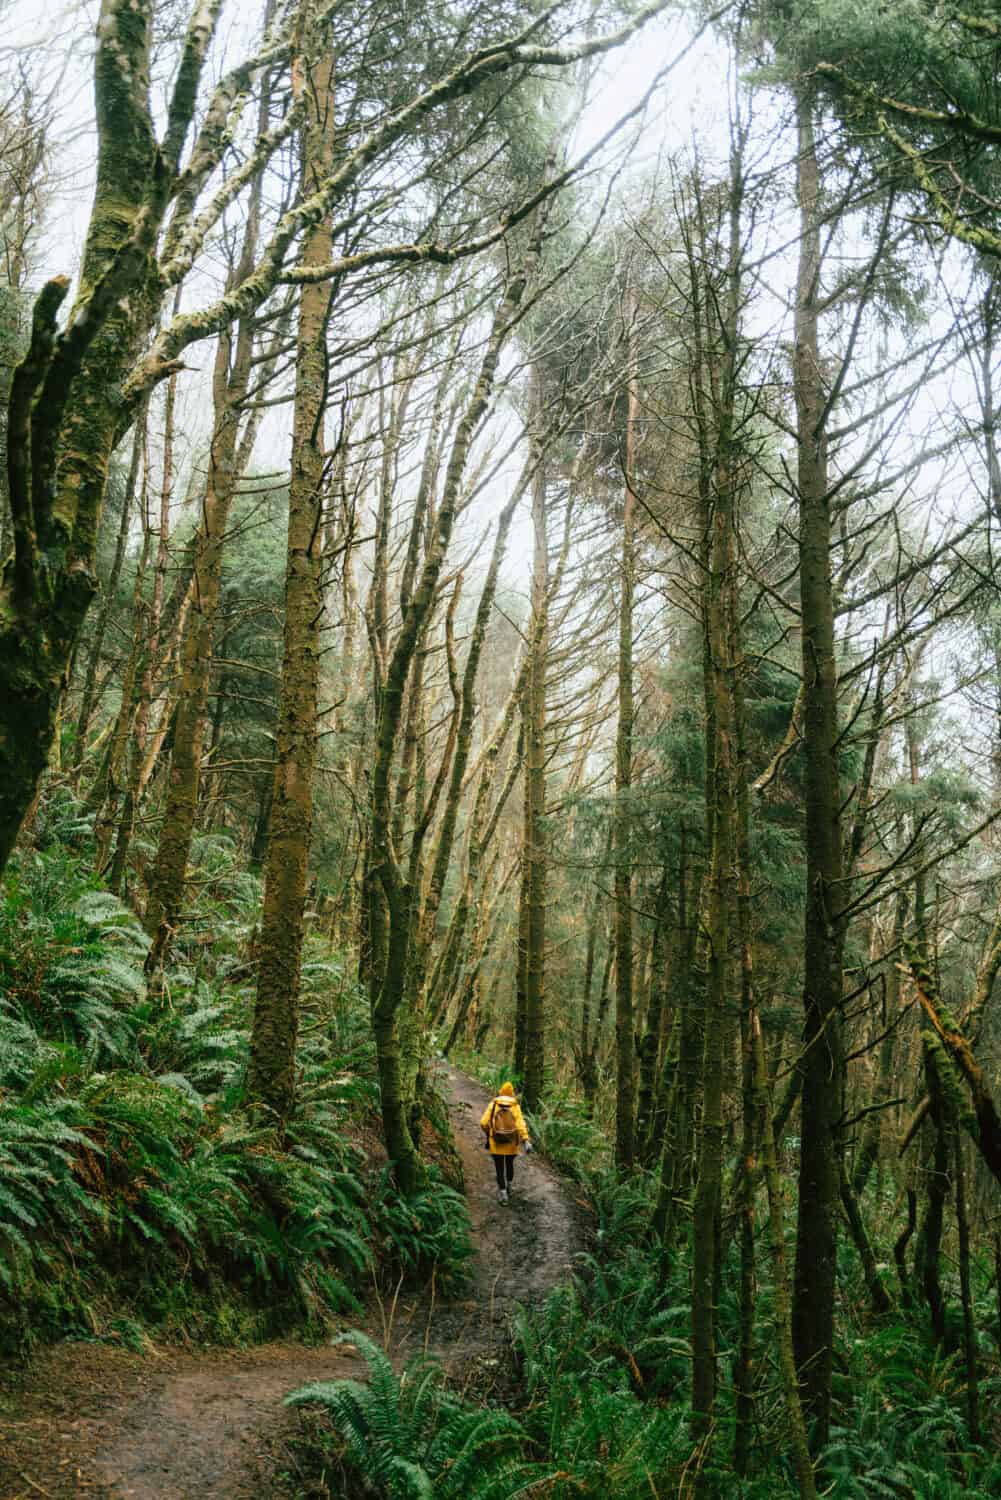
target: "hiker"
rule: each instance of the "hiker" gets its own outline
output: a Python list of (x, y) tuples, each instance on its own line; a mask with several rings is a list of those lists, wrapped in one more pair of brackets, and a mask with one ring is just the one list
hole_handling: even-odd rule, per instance
[(503, 1204), (508, 1203), (514, 1172), (514, 1161), (519, 1149), (519, 1143), (523, 1143), (527, 1155), (533, 1148), (512, 1084), (504, 1083), (500, 1092), (487, 1107), (479, 1123), (486, 1137), (486, 1147), (492, 1156), (496, 1174), (498, 1201)]

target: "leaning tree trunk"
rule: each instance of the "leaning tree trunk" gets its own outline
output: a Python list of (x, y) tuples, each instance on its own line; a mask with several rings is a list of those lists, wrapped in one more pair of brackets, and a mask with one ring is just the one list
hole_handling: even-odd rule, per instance
[[(259, 949), (260, 956), (246, 1089), (251, 1104), (263, 1105), (283, 1127), (294, 1106), (301, 959), (311, 837), (319, 704), (319, 669), (324, 618), (322, 577), (327, 333), (331, 296), (327, 284), (306, 282), (301, 289), (296, 351), (282, 677), (276, 743), (277, 758), (271, 799)], [(314, 64), (306, 84), (307, 100), (302, 146), (305, 189), (310, 192), (330, 172), (333, 161), (333, 57), (325, 50)], [(308, 229), (300, 258), (304, 269), (322, 265), (331, 259), (332, 237), (328, 215)]]

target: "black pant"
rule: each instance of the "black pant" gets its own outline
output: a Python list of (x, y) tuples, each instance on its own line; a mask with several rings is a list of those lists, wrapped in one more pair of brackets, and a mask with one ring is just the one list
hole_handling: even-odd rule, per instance
[(498, 1188), (504, 1189), (513, 1181), (515, 1156), (491, 1153), (496, 1175)]

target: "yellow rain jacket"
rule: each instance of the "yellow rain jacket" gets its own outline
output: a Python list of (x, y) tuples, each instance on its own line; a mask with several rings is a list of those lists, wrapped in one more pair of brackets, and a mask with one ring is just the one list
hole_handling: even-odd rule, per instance
[(500, 1093), (488, 1104), (479, 1124), (488, 1138), (490, 1154), (503, 1155), (517, 1155), (519, 1147), (518, 1142), (510, 1143), (497, 1143), (490, 1132), (494, 1113), (500, 1106), (507, 1106), (512, 1112), (521, 1143), (529, 1140), (529, 1133), (524, 1121), (512, 1084), (504, 1083)]

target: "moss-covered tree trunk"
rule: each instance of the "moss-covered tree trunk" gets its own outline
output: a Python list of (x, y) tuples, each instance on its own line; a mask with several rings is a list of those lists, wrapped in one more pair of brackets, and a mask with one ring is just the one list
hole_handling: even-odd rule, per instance
[(133, 738), (137, 680), (144, 657), (144, 596), (151, 541), (147, 526), (136, 568), (132, 598), (134, 625), (133, 636), (122, 672), (120, 687), (120, 703), (101, 768), (90, 790), (89, 799), (95, 810), (94, 834), (96, 870), (102, 875), (107, 873), (109, 854), (118, 816), (130, 746)]
[(73, 757), (75, 765), (80, 766), (84, 760), (87, 735), (98, 697), (98, 675), (102, 651), (116, 598), (130, 532), (146, 435), (146, 415), (145, 410), (136, 424), (113, 561), (104, 596), (95, 626), (85, 671), (77, 717)]
[(763, 1040), (758, 1014), (753, 1010), (750, 1023), (754, 1088), (756, 1097), (756, 1117), (760, 1124), (764, 1171), (769, 1205), (768, 1239), (773, 1271), (773, 1305), (779, 1372), (789, 1428), (789, 1434), (801, 1500), (816, 1500), (817, 1491), (793, 1348), (791, 1309), (785, 1247), (785, 1206), (772, 1122), (772, 1108)]
[[(151, 713), (158, 673), (168, 676), (169, 656), (166, 665), (161, 659), (167, 574), (170, 566), (170, 517), (174, 479), (174, 437), (177, 385), (176, 373), (168, 381), (164, 405), (164, 422), (157, 543), (151, 594), (148, 607), (139, 612), (137, 628), (143, 631), (143, 663), (134, 715), (124, 796), (117, 829), (109, 879), (110, 887), (121, 894), (124, 890), (128, 857), (143, 790), (143, 769), (149, 745)], [(175, 310), (180, 306), (179, 292), (175, 300)], [(149, 517), (144, 515), (144, 524), (149, 529)]]
[(818, 329), (821, 263), (821, 187), (810, 98), (804, 90), (797, 98), (798, 141), (797, 190), (800, 219), (800, 241), (795, 310), (794, 388), (797, 420), (797, 485), (799, 512), (806, 876), (803, 1049), (799, 1065), (802, 1076), (801, 1133), (797, 1238), (793, 1309), (793, 1337), (804, 1402), (816, 1448), (826, 1445), (829, 1433), (840, 1183), (838, 1122), (842, 1112), (844, 1066), (841, 1036), (842, 934), (837, 910), (843, 901), (841, 807), (838, 761), (839, 736), (831, 560), (831, 494), (828, 481), (825, 425), (827, 412)]
[[(528, 784), (527, 764), (523, 769), (522, 827), (518, 905), (517, 949), (514, 976), (514, 1030), (512, 1050), (516, 1075), (519, 1081), (524, 1081), (527, 1052), (527, 979), (529, 916), (529, 885), (530, 865), (528, 856), (531, 821), (531, 805)], [(527, 694), (521, 705), (522, 727), (522, 741), (528, 744)]]
[(885, 998), (882, 1013), (882, 1024), (885, 1030), (878, 1054), (877, 1075), (871, 1103), (877, 1106), (866, 1118), (851, 1180), (852, 1191), (856, 1199), (862, 1199), (872, 1168), (879, 1158), (886, 1113), (885, 1106), (890, 1099), (893, 1082), (893, 1062), (897, 1029), (895, 1024), (900, 1000), (900, 974), (897, 957), (903, 936), (908, 901), (906, 891), (899, 891), (895, 899), (891, 934), (886, 956)]
[(546, 736), (549, 635), (549, 567), (546, 469), (541, 444), (541, 376), (536, 369), (532, 376), (532, 437), (535, 465), (532, 483), (533, 564), (531, 587), (530, 661), (526, 691), (525, 738), (525, 813), (526, 908), (524, 1104), (532, 1112), (540, 1106), (544, 1085), (545, 1047), (546, 900), (548, 868), (548, 853), (545, 823), (547, 788), (547, 759)]
[[(152, 319), (148, 282), (151, 244), (147, 231), (135, 236), (144, 207), (149, 211), (155, 146), (149, 105), (149, 0), (103, 0), (95, 56), (95, 95), (98, 129), (97, 181), (77, 294), (65, 331), (57, 332), (56, 315), (70, 285), (67, 277), (49, 281), (35, 304), (31, 347), (12, 378), (8, 423), (8, 478), (15, 548), (0, 585), (0, 870), (4, 866), (49, 757), (58, 710), (78, 632), (97, 586), (94, 569), (97, 529), (110, 460), (121, 418), (120, 384)], [(129, 241), (136, 246), (124, 265), (122, 251)], [(120, 301), (130, 291), (131, 307)]]
[[(651, 941), (650, 974), (650, 995), (642, 1040), (639, 1048), (635, 1146), (637, 1160), (646, 1166), (655, 1161), (658, 1154), (654, 1126), (658, 1081), (658, 1064), (662, 1041), (663, 1019), (669, 992), (669, 927), (668, 923), (670, 883), (666, 867), (660, 879), (654, 913), (654, 928)], [(591, 930), (593, 935), (596, 923), (592, 921)]]
[(966, 1400), (968, 1432), (972, 1443), (977, 1444), (981, 1441), (977, 1337), (971, 1271), (970, 1225), (967, 1206), (966, 1169), (963, 1152), (963, 1139), (957, 1129), (954, 1133), (955, 1161), (954, 1166), (956, 1212), (961, 1298), (963, 1313), (963, 1344), (966, 1379)]
[(232, 503), (240, 476), (237, 462), (242, 403), (246, 395), (252, 366), (253, 338), (252, 323), (243, 322), (233, 340), (227, 332), (221, 333), (215, 359), (213, 385), (214, 422), (194, 570), (194, 589), (181, 656), (181, 678), (163, 819), (151, 880), (146, 925), (152, 939), (146, 970), (151, 975), (163, 968), (182, 917), (188, 863), (197, 814), (202, 775), (202, 758), (222, 577), (223, 555)]
[(709, 871), (703, 894), (701, 976), (704, 1000), (704, 1043), (696, 1186), (693, 1202), (692, 1261), (693, 1438), (700, 1444), (711, 1436), (716, 1392), (716, 1310), (718, 1294), (719, 1222), (723, 1156), (723, 1080), (729, 972), (729, 945), (732, 915), (735, 909), (736, 809), (734, 776), (736, 752), (732, 686), (733, 666), (728, 625), (728, 597), (735, 560), (733, 531), (734, 501), (731, 443), (732, 407), (721, 413), (718, 467), (709, 520), (711, 536), (709, 576), (706, 581), (707, 694), (713, 729), (712, 780), (707, 789), (712, 837)]
[[(633, 933), (632, 908), (631, 795), (634, 719), (633, 652), (633, 621), (636, 563), (635, 473), (638, 396), (635, 371), (629, 380), (624, 455), (625, 475), (619, 589), (617, 676), (617, 717), (613, 850), (614, 872), (614, 934), (616, 991), (616, 1161), (620, 1169), (631, 1170), (635, 1156), (636, 1057), (633, 982)], [(629, 316), (635, 317), (634, 300), (629, 296)]]
[(8, 406), (7, 470), (15, 550), (0, 579), (0, 871), (4, 867), (49, 758), (60, 703), (82, 622), (97, 587), (93, 564), (110, 456), (135, 415), (136, 401), (122, 389), (157, 316), (161, 289), (155, 262), (156, 243), (176, 183), (182, 150), (194, 115), (202, 69), (219, 19), (219, 6), (197, 5), (184, 38), (184, 63), (175, 78), (162, 141), (155, 140), (149, 97), (152, 0), (101, 0), (94, 56), (97, 162), (95, 190), (75, 299), (65, 326), (57, 327), (57, 312), (70, 287), (67, 276), (48, 281), (35, 303), (30, 348), (13, 375)]
[[(294, 1105), (301, 961), (311, 839), (319, 706), (321, 635), (324, 620), (322, 574), (327, 353), (326, 344), (331, 295), (325, 282), (305, 283), (300, 294), (296, 348), (282, 674), (260, 934), (257, 988), (246, 1091), (251, 1105), (263, 1105), (283, 1127)], [(304, 73), (306, 121), (302, 135), (304, 189), (311, 193), (332, 169), (334, 146), (334, 63), (329, 51), (319, 54)], [(331, 258), (332, 240), (329, 216), (311, 226), (303, 240), (301, 263), (304, 267), (323, 265)]]
[(745, 661), (743, 652), (740, 599), (735, 574), (731, 571), (727, 602), (730, 641), (735, 664), (732, 681), (735, 739), (734, 793), (736, 804), (736, 912), (740, 975), (741, 1124), (739, 1334), (735, 1376), (735, 1419), (734, 1466), (738, 1474), (747, 1474), (750, 1464), (755, 1413), (756, 1290), (756, 1196), (758, 1168), (759, 1109), (755, 1083), (754, 1056), (755, 997), (754, 990), (751, 852), (751, 835), (744, 683)]

